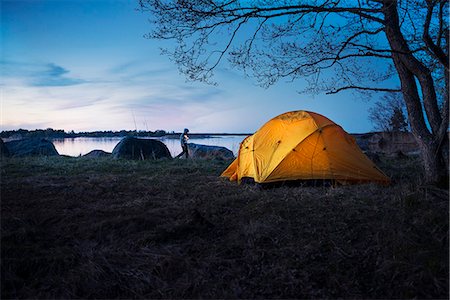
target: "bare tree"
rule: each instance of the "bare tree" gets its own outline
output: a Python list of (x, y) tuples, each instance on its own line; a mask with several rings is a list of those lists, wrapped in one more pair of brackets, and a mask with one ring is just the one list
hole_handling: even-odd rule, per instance
[[(411, 129), (420, 147), (427, 182), (436, 182), (448, 175), (448, 113), (449, 107), (448, 84), (449, 73), (448, 46), (448, 0), (314, 0), (245, 1), (231, 0), (140, 0), (141, 10), (148, 13), (153, 26), (149, 38), (174, 40), (177, 44), (173, 49), (164, 51), (171, 57), (188, 79), (211, 82), (214, 71), (226, 55), (231, 64), (253, 77), (263, 86), (268, 87), (284, 77), (293, 80), (305, 80), (308, 84), (305, 92), (316, 93), (324, 91), (331, 94), (346, 90), (397, 92), (401, 91), (407, 108)], [(393, 77), (399, 79), (401, 86), (400, 90), (390, 87), (386, 81)]]
[(375, 129), (380, 131), (389, 132), (405, 132), (409, 130), (409, 125), (407, 119), (405, 115), (406, 107), (401, 94), (399, 93), (388, 93), (382, 97), (381, 100), (377, 101), (374, 106), (369, 109), (369, 119), (373, 124)]

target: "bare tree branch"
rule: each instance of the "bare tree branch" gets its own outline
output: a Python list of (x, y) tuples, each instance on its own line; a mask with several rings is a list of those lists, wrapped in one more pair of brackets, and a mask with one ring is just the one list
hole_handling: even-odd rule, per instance
[(212, 71), (220, 62), (225, 53), (227, 52), (233, 41), (237, 33), (242, 25), (247, 22), (247, 19), (243, 19), (234, 30), (224, 50), (220, 51), (220, 55), (219, 57), (213, 65), (214, 66), (210, 67), (209, 71)]
[(367, 45), (359, 44), (350, 42), (349, 45), (366, 50), (372, 52), (382, 52), (402, 54), (412, 54), (416, 53), (420, 51), (424, 51), (425, 49), (426, 48), (421, 48), (410, 50), (409, 52), (395, 51), (391, 49), (374, 49), (374, 48)]
[(423, 39), (431, 54), (446, 68), (447, 72), (449, 71), (449, 58), (440, 47), (437, 46), (432, 40), (429, 34), (431, 18), (435, 4), (432, 0), (427, 0), (427, 13), (425, 22), (424, 27), (423, 35)]
[(346, 87), (342, 87), (326, 92), (326, 94), (335, 94), (340, 92), (344, 90), (354, 89), (359, 90), (369, 91), (384, 92), (400, 92), (403, 90), (399, 89), (382, 88), (372, 87), (352, 86), (344, 86)]
[(443, 14), (444, 8), (446, 1), (441, 1), (439, 7), (439, 17), (438, 15), (439, 21), (439, 26), (437, 38), (437, 46), (440, 47), (441, 47), (442, 36), (444, 33), (444, 23)]
[[(340, 57), (341, 54), (350, 42), (357, 37), (363, 35), (367, 34), (370, 35), (375, 35), (383, 31), (383, 28), (380, 28), (374, 31), (369, 31), (365, 30), (357, 32), (349, 37), (347, 40), (345, 40), (343, 44), (337, 53), (335, 57), (335, 61), (336, 61), (343, 58)], [(379, 56), (383, 57), (382, 55)]]

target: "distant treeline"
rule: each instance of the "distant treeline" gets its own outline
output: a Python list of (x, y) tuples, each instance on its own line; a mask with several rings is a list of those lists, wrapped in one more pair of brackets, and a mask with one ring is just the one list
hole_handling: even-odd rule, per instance
[(77, 133), (73, 131), (67, 132), (57, 129), (57, 130), (49, 128), (45, 129), (41, 129), (31, 130), (21, 129), (17, 130), (5, 131), (0, 132), (0, 137), (3, 138), (44, 138), (51, 139), (64, 138), (87, 137), (123, 137), (127, 136), (150, 137), (159, 137), (164, 136), (168, 134), (175, 134), (174, 132), (168, 133), (164, 130), (148, 131), (125, 130), (115, 131), (104, 131), (82, 132)]
[[(141, 137), (160, 137), (165, 136), (171, 138), (178, 138), (181, 133), (172, 131), (173, 132), (166, 132), (165, 130), (147, 131), (128, 130), (110, 131), (76, 132), (72, 131), (66, 132), (64, 130), (48, 128), (44, 129), (29, 130), (23, 129), (7, 131), (0, 131), (0, 138), (5, 139), (10, 138), (14, 139), (33, 138), (40, 138), (53, 139), (64, 138), (87, 137), (124, 137), (128, 136)], [(251, 135), (248, 133), (191, 133), (189, 136), (199, 138), (205, 138), (214, 135), (219, 135), (223, 136), (232, 135), (244, 135), (242, 136)]]

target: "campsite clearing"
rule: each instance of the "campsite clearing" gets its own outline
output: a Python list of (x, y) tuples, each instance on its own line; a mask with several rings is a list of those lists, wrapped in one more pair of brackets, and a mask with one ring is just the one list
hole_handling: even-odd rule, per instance
[(125, 161), (121, 160), (57, 157), (2, 159), (1, 172), (1, 290), (1, 298), (411, 298), (448, 298), (448, 190), (420, 185), (421, 172), (415, 159), (405, 158), (396, 161), (383, 159), (380, 167), (392, 180), (390, 187), (373, 184), (330, 187), (284, 186), (266, 189), (253, 185), (237, 185), (219, 176), (231, 161), (199, 160)]

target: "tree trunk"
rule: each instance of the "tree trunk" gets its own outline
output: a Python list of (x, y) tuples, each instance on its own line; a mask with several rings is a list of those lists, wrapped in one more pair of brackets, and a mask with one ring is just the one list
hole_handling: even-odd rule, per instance
[(419, 94), (415, 79), (412, 73), (403, 65), (401, 61), (393, 60), (398, 71), (401, 83), (402, 91), (406, 104), (408, 113), (408, 117), (410, 121), (412, 132), (418, 144), (425, 172), (425, 182), (434, 184), (443, 182), (446, 176), (446, 171), (445, 160), (442, 156), (444, 148), (445, 139), (441, 144), (437, 138), (428, 131), (423, 115)]
[(421, 157), (423, 161), (425, 176), (425, 182), (433, 184), (442, 184), (445, 179), (445, 166), (443, 165), (444, 161), (442, 158), (441, 152), (438, 146), (434, 143), (429, 144), (425, 143), (419, 138), (416, 137), (419, 147), (421, 153)]
[[(385, 33), (392, 50), (392, 58), (400, 79), (402, 92), (407, 109), (412, 132), (419, 146), (424, 167), (425, 175), (424, 179), (426, 183), (441, 183), (447, 176), (448, 166), (444, 164), (446, 160), (442, 156), (448, 148), (444, 145), (448, 140), (443, 131), (438, 129), (442, 128), (443, 122), (448, 123), (448, 119), (442, 119), (437, 108), (437, 99), (433, 80), (430, 77), (430, 71), (415, 58), (411, 53), (402, 33), (401, 33), (396, 1), (389, 0), (385, 0), (383, 8), (383, 12), (385, 16)], [(433, 131), (429, 131), (426, 124), (422, 103), (427, 114), (427, 118)], [(422, 92), (422, 99), (416, 83), (416, 79), (420, 83)], [(448, 124), (445, 124), (445, 134), (447, 135)]]

